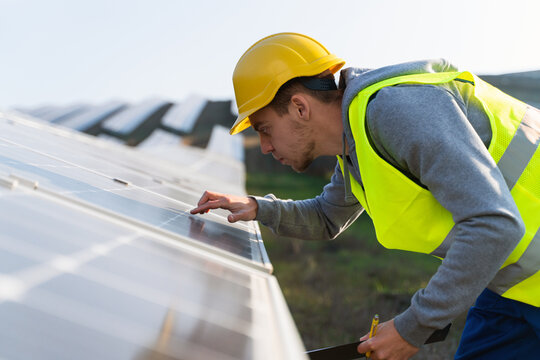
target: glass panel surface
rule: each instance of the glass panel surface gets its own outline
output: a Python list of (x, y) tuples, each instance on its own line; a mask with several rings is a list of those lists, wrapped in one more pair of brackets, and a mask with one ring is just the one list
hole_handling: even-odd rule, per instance
[[(207, 178), (197, 173), (203, 166), (172, 165), (118, 146), (104, 145), (95, 139), (39, 124), (3, 120), (0, 113), (0, 271), (0, 359), (215, 359), (219, 360), (242, 359), (304, 358), (302, 346), (295, 344), (297, 351), (290, 351), (290, 339), (298, 336), (285, 305), (276, 295), (275, 280), (264, 263), (256, 227), (249, 223), (229, 224), (222, 210), (201, 217), (188, 214), (207, 184), (223, 185), (220, 177)], [(20, 183), (12, 188), (2, 184), (11, 182), (15, 177)], [(195, 159), (204, 152), (186, 151)], [(248, 262), (212, 247), (252, 260)], [(233, 188), (243, 191), (239, 185), (227, 184)]]
[[(0, 259), (8, 258), (10, 263), (2, 263), (0, 278), (0, 358), (16, 359), (41, 358), (68, 359), (126, 359), (141, 358), (198, 359), (202, 358), (225, 359), (252, 359), (254, 349), (252, 284), (257, 281), (264, 288), (264, 280), (255, 275), (240, 271), (159, 241), (122, 225), (45, 197), (0, 189), (0, 212), (7, 215), (0, 218)], [(13, 284), (20, 285), (18, 291), (13, 290)], [(65, 341), (70, 342), (65, 346), (58, 346)]]

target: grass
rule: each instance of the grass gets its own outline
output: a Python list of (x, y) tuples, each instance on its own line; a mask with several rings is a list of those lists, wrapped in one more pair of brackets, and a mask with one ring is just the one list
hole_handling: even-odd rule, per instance
[[(275, 273), (307, 350), (355, 341), (368, 331), (372, 316), (377, 312), (383, 321), (389, 320), (403, 311), (409, 306), (411, 296), (419, 289), (425, 286), (440, 263), (438, 259), (425, 255), (386, 249), (377, 243), (371, 220), (364, 214), (334, 241), (305, 241), (276, 236), (268, 229), (260, 227), (267, 251), (274, 267)], [(280, 198), (304, 199), (313, 197), (320, 193), (328, 178), (311, 176), (303, 174), (284, 173), (268, 174), (247, 172), (247, 192), (254, 195), (274, 194)], [(453, 359), (463, 324), (463, 316), (454, 322), (450, 336), (445, 342), (426, 346), (416, 355), (414, 359)]]

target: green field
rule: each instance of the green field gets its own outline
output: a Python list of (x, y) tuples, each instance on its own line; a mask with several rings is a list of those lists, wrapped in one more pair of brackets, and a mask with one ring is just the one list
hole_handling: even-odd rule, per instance
[[(407, 308), (411, 297), (417, 289), (425, 286), (441, 261), (430, 256), (394, 250), (387, 250), (377, 243), (371, 221), (364, 213), (353, 225), (333, 241), (306, 241), (275, 236), (270, 230), (261, 225), (262, 235), (274, 270), (307, 350), (354, 341), (368, 331), (372, 316), (377, 313), (382, 321), (389, 320)], [(313, 197), (320, 193), (328, 179), (303, 174), (283, 173), (247, 173), (247, 189), (249, 194), (260, 195), (272, 193), (281, 198), (303, 199)], [(458, 343), (464, 320), (464, 315), (455, 321), (449, 337), (445, 342), (424, 347), (414, 359), (452, 359)]]

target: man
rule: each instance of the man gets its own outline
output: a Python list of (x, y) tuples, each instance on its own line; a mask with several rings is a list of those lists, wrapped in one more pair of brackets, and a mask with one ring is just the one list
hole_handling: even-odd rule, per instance
[(301, 34), (283, 33), (264, 38), (248, 49), (238, 62), (233, 77), (239, 116), (231, 130), (233, 135), (251, 125), (259, 133), (261, 150), (297, 171), (303, 171), (319, 155), (338, 155), (338, 164), (330, 182), (317, 198), (300, 201), (280, 200), (271, 195), (260, 197), (242, 197), (206, 192), (192, 213), (203, 213), (216, 208), (230, 209), (229, 221), (258, 220), (278, 234), (301, 238), (333, 239), (346, 228), (365, 210), (373, 220), (378, 240), (386, 247), (428, 253), (444, 259), (426, 287), (415, 294), (408, 309), (393, 319), (379, 325), (376, 336), (363, 342), (357, 349), (361, 354), (370, 351), (372, 359), (406, 359), (414, 355), (433, 331), (444, 327), (477, 300), (469, 314), (456, 359), (530, 358), (540, 350), (540, 153), (540, 112), (502, 93), (468, 72), (457, 72), (453, 66), (442, 60), (407, 63), (374, 70), (349, 68), (341, 71), (339, 90), (332, 76), (345, 64), (315, 40)]

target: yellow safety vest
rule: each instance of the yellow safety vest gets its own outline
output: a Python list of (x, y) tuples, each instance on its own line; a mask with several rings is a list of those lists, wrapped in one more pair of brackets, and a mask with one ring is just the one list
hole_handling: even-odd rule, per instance
[[(540, 140), (540, 112), (530, 108), (525, 104), (505, 94), (469, 72), (449, 72), (445, 73), (426, 73), (394, 77), (372, 85), (359, 92), (349, 106), (349, 122), (356, 145), (359, 169), (362, 179), (363, 187), (349, 174), (352, 192), (373, 220), (378, 241), (385, 247), (431, 254), (443, 258), (450, 246), (444, 240), (454, 225), (451, 214), (433, 197), (432, 193), (417, 184), (379, 156), (370, 144), (365, 129), (365, 116), (367, 103), (371, 96), (383, 87), (401, 84), (441, 84), (456, 80), (468, 82), (474, 85), (474, 95), (481, 103), (490, 121), (492, 137), (488, 150), (504, 177), (525, 224), (526, 232), (488, 287), (502, 296), (540, 307), (540, 153), (538, 149)], [(343, 172), (342, 158), (338, 157)]]

